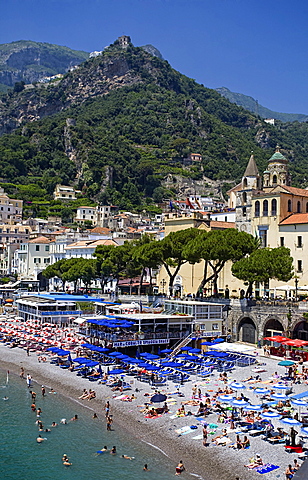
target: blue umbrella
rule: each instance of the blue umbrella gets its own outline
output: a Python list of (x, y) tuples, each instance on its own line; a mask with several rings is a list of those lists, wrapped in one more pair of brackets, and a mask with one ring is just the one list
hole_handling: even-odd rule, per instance
[(161, 353), (165, 354), (172, 353), (173, 350), (171, 349), (163, 349), (165, 350), (161, 350), (160, 354)]
[(159, 393), (154, 395), (151, 398), (151, 402), (153, 403), (157, 403), (164, 402), (167, 398), (167, 396), (163, 394)]
[(252, 405), (248, 404), (245, 408), (244, 406), (244, 410), (249, 411), (261, 411), (263, 407), (261, 406), (263, 405)]
[(89, 367), (93, 367), (99, 365), (99, 362), (93, 361), (91, 361), (84, 364), (84, 366), (88, 368)]
[(278, 383), (279, 384), (272, 385), (272, 388), (276, 389), (285, 390), (288, 388), (286, 385)]
[(281, 416), (279, 413), (275, 412), (274, 412), (268, 411), (270, 412), (265, 412), (261, 414), (261, 417), (264, 418), (277, 418)]
[(218, 396), (218, 400), (220, 400), (220, 401), (228, 403), (233, 401), (234, 400), (234, 396), (230, 395), (229, 395), (225, 394), (227, 395), (222, 395)]
[(256, 388), (254, 391), (255, 394), (260, 395), (264, 395), (270, 392), (269, 391), (269, 390), (265, 388)]
[(230, 385), (231, 388), (234, 389), (245, 389), (246, 387), (245, 385), (239, 382), (232, 382)]
[(242, 407), (246, 406), (248, 402), (242, 399), (237, 399), (233, 401), (232, 400), (231, 404), (237, 407)]
[(272, 398), (276, 400), (279, 400), (284, 401), (288, 399), (289, 399), (289, 397), (283, 394), (275, 393), (276, 394), (272, 394), (271, 397)]
[(184, 346), (183, 348), (182, 346), (180, 350), (183, 351), (189, 351), (193, 349), (193, 348), (188, 346)]
[(108, 356), (112, 357), (116, 357), (120, 355), (123, 355), (119, 352), (114, 352), (116, 351), (109, 353)]
[(116, 369), (109, 371), (110, 376), (111, 375), (115, 375), (120, 374), (125, 372), (125, 370), (121, 369)]
[(183, 365), (182, 363), (176, 362), (166, 362), (161, 365), (164, 366), (165, 366), (173, 368), (182, 367)]
[(74, 359), (73, 362), (80, 363), (80, 364), (87, 363), (91, 361), (92, 360), (86, 357), (78, 357)]
[(221, 338), (217, 338), (216, 340), (215, 338), (213, 342), (216, 343), (220, 343), (225, 342), (225, 340)]
[(193, 348), (189, 350), (189, 353), (200, 353), (201, 351), (202, 350), (195, 348)]
[(307, 427), (303, 427), (301, 430), (303, 433), (308, 434), (308, 428)]
[(300, 406), (307, 407), (308, 405), (305, 401), (298, 399), (291, 399), (291, 403), (297, 406)]
[(139, 364), (143, 363), (143, 360), (134, 358), (133, 358), (129, 360), (129, 363), (134, 364)]
[(202, 363), (203, 368), (204, 367), (207, 367), (217, 365), (213, 362), (204, 362), (206, 363)]
[(212, 346), (216, 344), (214, 342), (204, 341), (203, 343), (202, 341), (200, 345)]
[(157, 355), (151, 354), (149, 354), (146, 358), (150, 360), (155, 360), (161, 358)]
[(292, 418), (283, 418), (279, 420), (281, 421), (280, 422), (285, 424), (288, 425), (293, 426), (297, 426), (302, 425), (301, 422), (298, 421)]
[(279, 361), (278, 365), (287, 367), (290, 366), (294, 365), (296, 363), (294, 362), (289, 360), (285, 360), (280, 362)]
[(155, 371), (160, 370), (160, 367), (156, 366), (157, 365), (145, 364), (147, 365), (143, 365), (143, 367), (150, 371)]

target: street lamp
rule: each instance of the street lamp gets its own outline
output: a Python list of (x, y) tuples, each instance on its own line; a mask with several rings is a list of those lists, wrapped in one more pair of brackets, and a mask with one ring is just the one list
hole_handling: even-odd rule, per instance
[(165, 287), (167, 282), (166, 282), (164, 278), (160, 283), (161, 287), (162, 285), (162, 290), (163, 296), (165, 293), (164, 289)]
[(298, 281), (299, 283), (298, 277), (295, 277), (295, 301), (297, 301), (298, 289)]

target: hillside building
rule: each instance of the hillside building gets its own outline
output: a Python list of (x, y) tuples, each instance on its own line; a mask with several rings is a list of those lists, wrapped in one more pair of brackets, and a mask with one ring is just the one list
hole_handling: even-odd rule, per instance
[(8, 224), (14, 224), (22, 222), (23, 201), (16, 199), (12, 199), (5, 193), (3, 188), (0, 186), (0, 223)]

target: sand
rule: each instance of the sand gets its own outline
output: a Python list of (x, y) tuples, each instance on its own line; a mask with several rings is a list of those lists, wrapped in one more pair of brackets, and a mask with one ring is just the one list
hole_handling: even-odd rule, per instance
[[(298, 458), (296, 454), (285, 453), (283, 445), (272, 445), (258, 437), (250, 437), (251, 446), (249, 450), (237, 451), (228, 447), (210, 446), (204, 447), (200, 438), (194, 439), (202, 434), (202, 426), (193, 415), (177, 418), (173, 417), (183, 400), (191, 399), (192, 386), (196, 384), (200, 387), (203, 393), (214, 390), (223, 385), (217, 378), (217, 372), (208, 382), (192, 375), (192, 380), (179, 388), (184, 397), (176, 395), (177, 390), (174, 383), (168, 381), (168, 386), (159, 388), (160, 392), (165, 393), (172, 399), (169, 407), (171, 412), (155, 419), (146, 419), (140, 411), (140, 406), (149, 400), (145, 393), (153, 394), (154, 392), (149, 385), (135, 380), (131, 376), (126, 376), (126, 381), (133, 381), (132, 388), (127, 394), (134, 393), (137, 398), (131, 402), (124, 402), (112, 396), (120, 393), (113, 393), (109, 387), (92, 382), (76, 375), (76, 373), (65, 370), (49, 363), (39, 363), (37, 353), (31, 353), (29, 357), (24, 350), (19, 348), (11, 349), (0, 343), (1, 370), (9, 370), (11, 374), (19, 375), (21, 365), (24, 369), (26, 374), (30, 374), (39, 385), (33, 387), (40, 396), (40, 386), (44, 385), (82, 404), (86, 407), (90, 407), (102, 418), (104, 414), (104, 406), (107, 398), (110, 402), (114, 421), (113, 428), (127, 430), (127, 433), (160, 450), (170, 459), (170, 464), (175, 466), (182, 459), (186, 468), (186, 472), (182, 474), (182, 478), (193, 475), (205, 480), (234, 480), (238, 477), (242, 480), (261, 478), (259, 474), (244, 467), (255, 454), (259, 453), (265, 463), (272, 463), (280, 466), (280, 468), (265, 475), (267, 480), (273, 480), (280, 476), (284, 477), (284, 472), (287, 465), (293, 462), (293, 458)], [(266, 372), (260, 374), (264, 382), (276, 371), (282, 375), (285, 371), (284, 367), (277, 367), (277, 359), (261, 358), (265, 363)], [(238, 368), (228, 375), (230, 379), (243, 380), (251, 374), (251, 367)], [(78, 399), (84, 388), (96, 390), (96, 399), (90, 401)], [(190, 430), (189, 434), (180, 435), (174, 430), (197, 424), (198, 429)], [(308, 390), (306, 383), (292, 387), (296, 393)], [(244, 394), (250, 397), (252, 403), (258, 403), (255, 395), (247, 388)], [(208, 423), (217, 421), (217, 416), (213, 414), (206, 419)], [(187, 406), (186, 411), (191, 410), (192, 414), (196, 413), (198, 407), (192, 406)], [(236, 435), (233, 433), (229, 436), (234, 440)], [(140, 391), (135, 392), (136, 388)], [(281, 425), (278, 421), (277, 426)]]

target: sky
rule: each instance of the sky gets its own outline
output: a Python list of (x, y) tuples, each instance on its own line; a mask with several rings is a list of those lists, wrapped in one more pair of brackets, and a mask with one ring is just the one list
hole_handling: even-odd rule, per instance
[(210, 88), (225, 86), (232, 91), (252, 96), (262, 105), (275, 111), (308, 114), (308, 97), (307, 93), (308, 67), (307, 57), (308, 47), (308, 0), (113, 0), (0, 0), (0, 43), (7, 43), (18, 40), (30, 40), (64, 45), (74, 49), (88, 51), (101, 50), (123, 34), (130, 36), (135, 46), (150, 44), (155, 46), (175, 69)]

